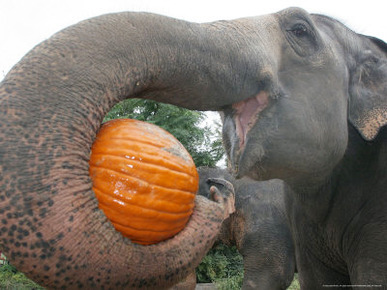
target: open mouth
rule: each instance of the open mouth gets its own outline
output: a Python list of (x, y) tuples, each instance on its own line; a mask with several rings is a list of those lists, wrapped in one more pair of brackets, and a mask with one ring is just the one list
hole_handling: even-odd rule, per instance
[(247, 135), (250, 130), (254, 125), (257, 121), (259, 117), (259, 113), (264, 110), (267, 106), (269, 102), (269, 96), (267, 92), (261, 91), (255, 96), (237, 103), (233, 104), (232, 107), (234, 110), (234, 120), (236, 125), (236, 129), (239, 140), (239, 148), (241, 149), (245, 146)]

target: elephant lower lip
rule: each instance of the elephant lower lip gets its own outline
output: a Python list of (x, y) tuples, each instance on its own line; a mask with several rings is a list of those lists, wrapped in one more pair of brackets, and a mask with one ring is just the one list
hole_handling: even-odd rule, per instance
[(255, 96), (234, 104), (233, 103), (234, 115), (234, 119), (236, 127), (236, 131), (239, 139), (239, 148), (242, 149), (245, 145), (248, 133), (257, 121), (259, 116), (259, 113), (264, 110), (267, 106), (269, 102), (269, 96), (267, 92), (261, 91)]

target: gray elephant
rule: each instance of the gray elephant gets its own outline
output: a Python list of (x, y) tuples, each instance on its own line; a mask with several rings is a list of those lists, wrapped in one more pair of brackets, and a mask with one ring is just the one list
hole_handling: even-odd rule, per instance
[(0, 246), (18, 268), (40, 283), (49, 287), (91, 288), (166, 287), (185, 276), (197, 265), (217, 234), (223, 219), (229, 215), (230, 199), (220, 198), (220, 205), (198, 197), (196, 209), (186, 229), (168, 241), (149, 247), (135, 245), (116, 232), (101, 212), (94, 197), (88, 172), (90, 148), (104, 116), (115, 103), (130, 97), (149, 98), (198, 110), (224, 110), (225, 145), (237, 176), (249, 175), (258, 179), (283, 178), (295, 192), (286, 200), (296, 252), (296, 258), (302, 286), (314, 290), (324, 284), (386, 284), (387, 252), (385, 248), (387, 200), (386, 195), (386, 133), (383, 127), (386, 122), (386, 44), (382, 41), (354, 33), (333, 19), (292, 8), (265, 16), (202, 24), (192, 23), (151, 14), (137, 13), (121, 13), (102, 16), (85, 21), (63, 30), (34, 48), (7, 74), (0, 86), (0, 213), (1, 217)]
[(223, 127), (224, 143), (236, 177), (249, 176), (257, 180), (282, 179), (290, 186), (292, 193), (286, 195), (285, 203), (296, 251), (296, 260), (301, 289), (323, 289), (327, 287), (370, 288), (387, 289), (387, 129), (387, 44), (381, 40), (357, 34), (332, 18), (320, 15), (311, 15), (300, 9), (289, 9), (255, 20), (258, 25), (253, 29), (259, 36), (260, 42), (257, 46), (259, 65), (256, 73), (259, 89), (254, 96), (224, 108)]
[[(104, 116), (115, 103), (130, 97), (147, 97), (196, 109), (219, 109), (218, 105), (226, 105), (238, 101), (240, 97), (253, 91), (254, 82), (247, 83), (230, 73), (233, 66), (246, 66), (248, 58), (240, 58), (230, 61), (229, 46), (224, 45), (230, 36), (209, 24), (204, 26), (147, 13), (117, 13), (90, 19), (63, 30), (34, 48), (6, 75), (0, 86), (0, 247), (16, 267), (38, 283), (49, 288), (104, 288), (108, 289), (131, 288), (167, 288), (192, 272), (212, 245), (224, 219), (232, 212), (234, 198), (214, 195), (216, 203), (198, 195), (194, 212), (185, 229), (171, 239), (155, 245), (145, 246), (134, 244), (116, 231), (99, 208), (88, 173), (90, 149)], [(212, 51), (217, 55), (203, 54)]]
[(242, 289), (287, 289), (292, 282), (295, 270), (295, 264), (294, 247), (288, 221), (286, 216), (284, 203), (286, 186), (281, 180), (273, 180), (257, 182), (247, 177), (236, 179), (225, 169), (202, 167), (198, 169), (200, 178), (199, 189), (199, 194), (210, 197), (210, 186), (216, 186), (220, 191), (229, 190), (224, 181), (231, 182), (231, 191), (235, 191), (235, 204), (236, 212), (223, 222), (219, 238), (224, 244), (235, 245), (243, 257), (244, 265), (244, 277)]

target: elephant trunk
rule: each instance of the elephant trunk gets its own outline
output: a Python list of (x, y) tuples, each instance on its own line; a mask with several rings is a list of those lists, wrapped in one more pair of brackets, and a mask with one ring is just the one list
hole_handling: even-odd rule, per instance
[[(102, 16), (82, 22), (58, 33), (29, 52), (7, 75), (0, 86), (0, 211), (1, 218), (0, 246), (14, 265), (37, 282), (48, 287), (139, 287), (168, 286), (188, 274), (199, 263), (201, 258), (211, 246), (224, 218), (225, 206), (197, 196), (195, 210), (186, 228), (172, 239), (152, 246), (142, 246), (134, 244), (117, 232), (99, 209), (92, 190), (88, 172), (90, 149), (103, 117), (115, 103), (129, 97), (146, 97), (194, 109), (216, 109), (257, 92), (255, 82), (232, 72), (235, 67), (248, 71), (251, 61), (243, 57), (236, 57), (231, 54), (240, 43), (225, 39), (224, 27), (194, 24), (150, 14), (122, 13)], [(232, 29), (229, 37), (239, 33)]]

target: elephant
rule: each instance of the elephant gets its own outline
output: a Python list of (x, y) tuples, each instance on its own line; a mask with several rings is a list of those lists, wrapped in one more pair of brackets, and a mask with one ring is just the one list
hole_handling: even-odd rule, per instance
[(200, 178), (198, 194), (210, 197), (210, 186), (215, 186), (221, 191), (230, 186), (222, 186), (225, 181), (230, 182), (232, 187), (231, 191), (235, 193), (235, 212), (223, 222), (218, 240), (227, 245), (235, 245), (243, 257), (244, 265), (244, 277), (242, 289), (287, 289), (293, 280), (295, 269), (295, 258), (293, 241), (285, 210), (285, 198), (286, 184), (280, 180), (256, 181), (247, 177), (235, 179), (228, 170), (219, 168), (199, 167), (198, 170)]
[[(104, 116), (112, 106), (122, 100), (134, 97), (155, 99), (194, 109), (219, 109), (218, 105), (232, 104), (244, 95), (251, 95), (255, 89), (255, 82), (231, 73), (234, 66), (247, 67), (248, 57), (237, 57), (238, 53), (230, 53), (227, 41), (232, 35), (222, 32), (222, 25), (201, 25), (154, 14), (125, 12), (105, 15), (83, 21), (59, 32), (35, 47), (15, 65), (0, 84), (0, 247), (16, 268), (46, 288), (122, 289), (135, 288), (166, 289), (191, 273), (214, 242), (223, 220), (233, 212), (234, 197), (214, 194), (214, 202), (198, 195), (195, 200), (195, 209), (186, 227), (171, 239), (149, 246), (135, 244), (115, 230), (98, 206), (88, 172), (90, 149)], [(232, 27), (225, 29), (235, 34)]]
[(254, 28), (261, 43), (257, 44), (257, 58), (261, 60), (256, 75), (261, 82), (260, 89), (256, 95), (227, 106), (222, 110), (223, 130), (223, 141), (234, 175), (238, 178), (246, 176), (258, 180), (282, 179), (292, 190), (285, 194), (285, 206), (295, 247), (296, 261), (301, 289), (323, 289), (328, 287), (369, 288), (387, 289), (387, 131), (387, 72), (387, 44), (380, 39), (355, 33), (338, 21), (327, 16), (310, 14), (300, 9), (288, 9), (259, 20), (260, 24)]
[(124, 12), (99, 16), (68, 27), (35, 47), (15, 65), (0, 84), (0, 213), (1, 217), (0, 246), (16, 267), (38, 282), (50, 288), (145, 288), (168, 287), (189, 274), (213, 242), (223, 221), (232, 211), (232, 199), (215, 194), (215, 203), (198, 196), (194, 213), (186, 228), (172, 239), (153, 246), (135, 245), (115, 231), (98, 207), (87, 171), (91, 145), (105, 115), (114, 104), (131, 97), (154, 99), (190, 109), (224, 111), (224, 141), (236, 177), (247, 175), (260, 180), (277, 178), (285, 181), (295, 193), (286, 196), (286, 208), (296, 252), (296, 261), (302, 287), (312, 290), (330, 283), (371, 283), (386, 284), (386, 251), (384, 246), (386, 233), (385, 126), (385, 58), (386, 44), (381, 40), (356, 34), (332, 18), (310, 14), (300, 8), (289, 8), (276, 13), (255, 17), (208, 23), (194, 23), (153, 14)]

